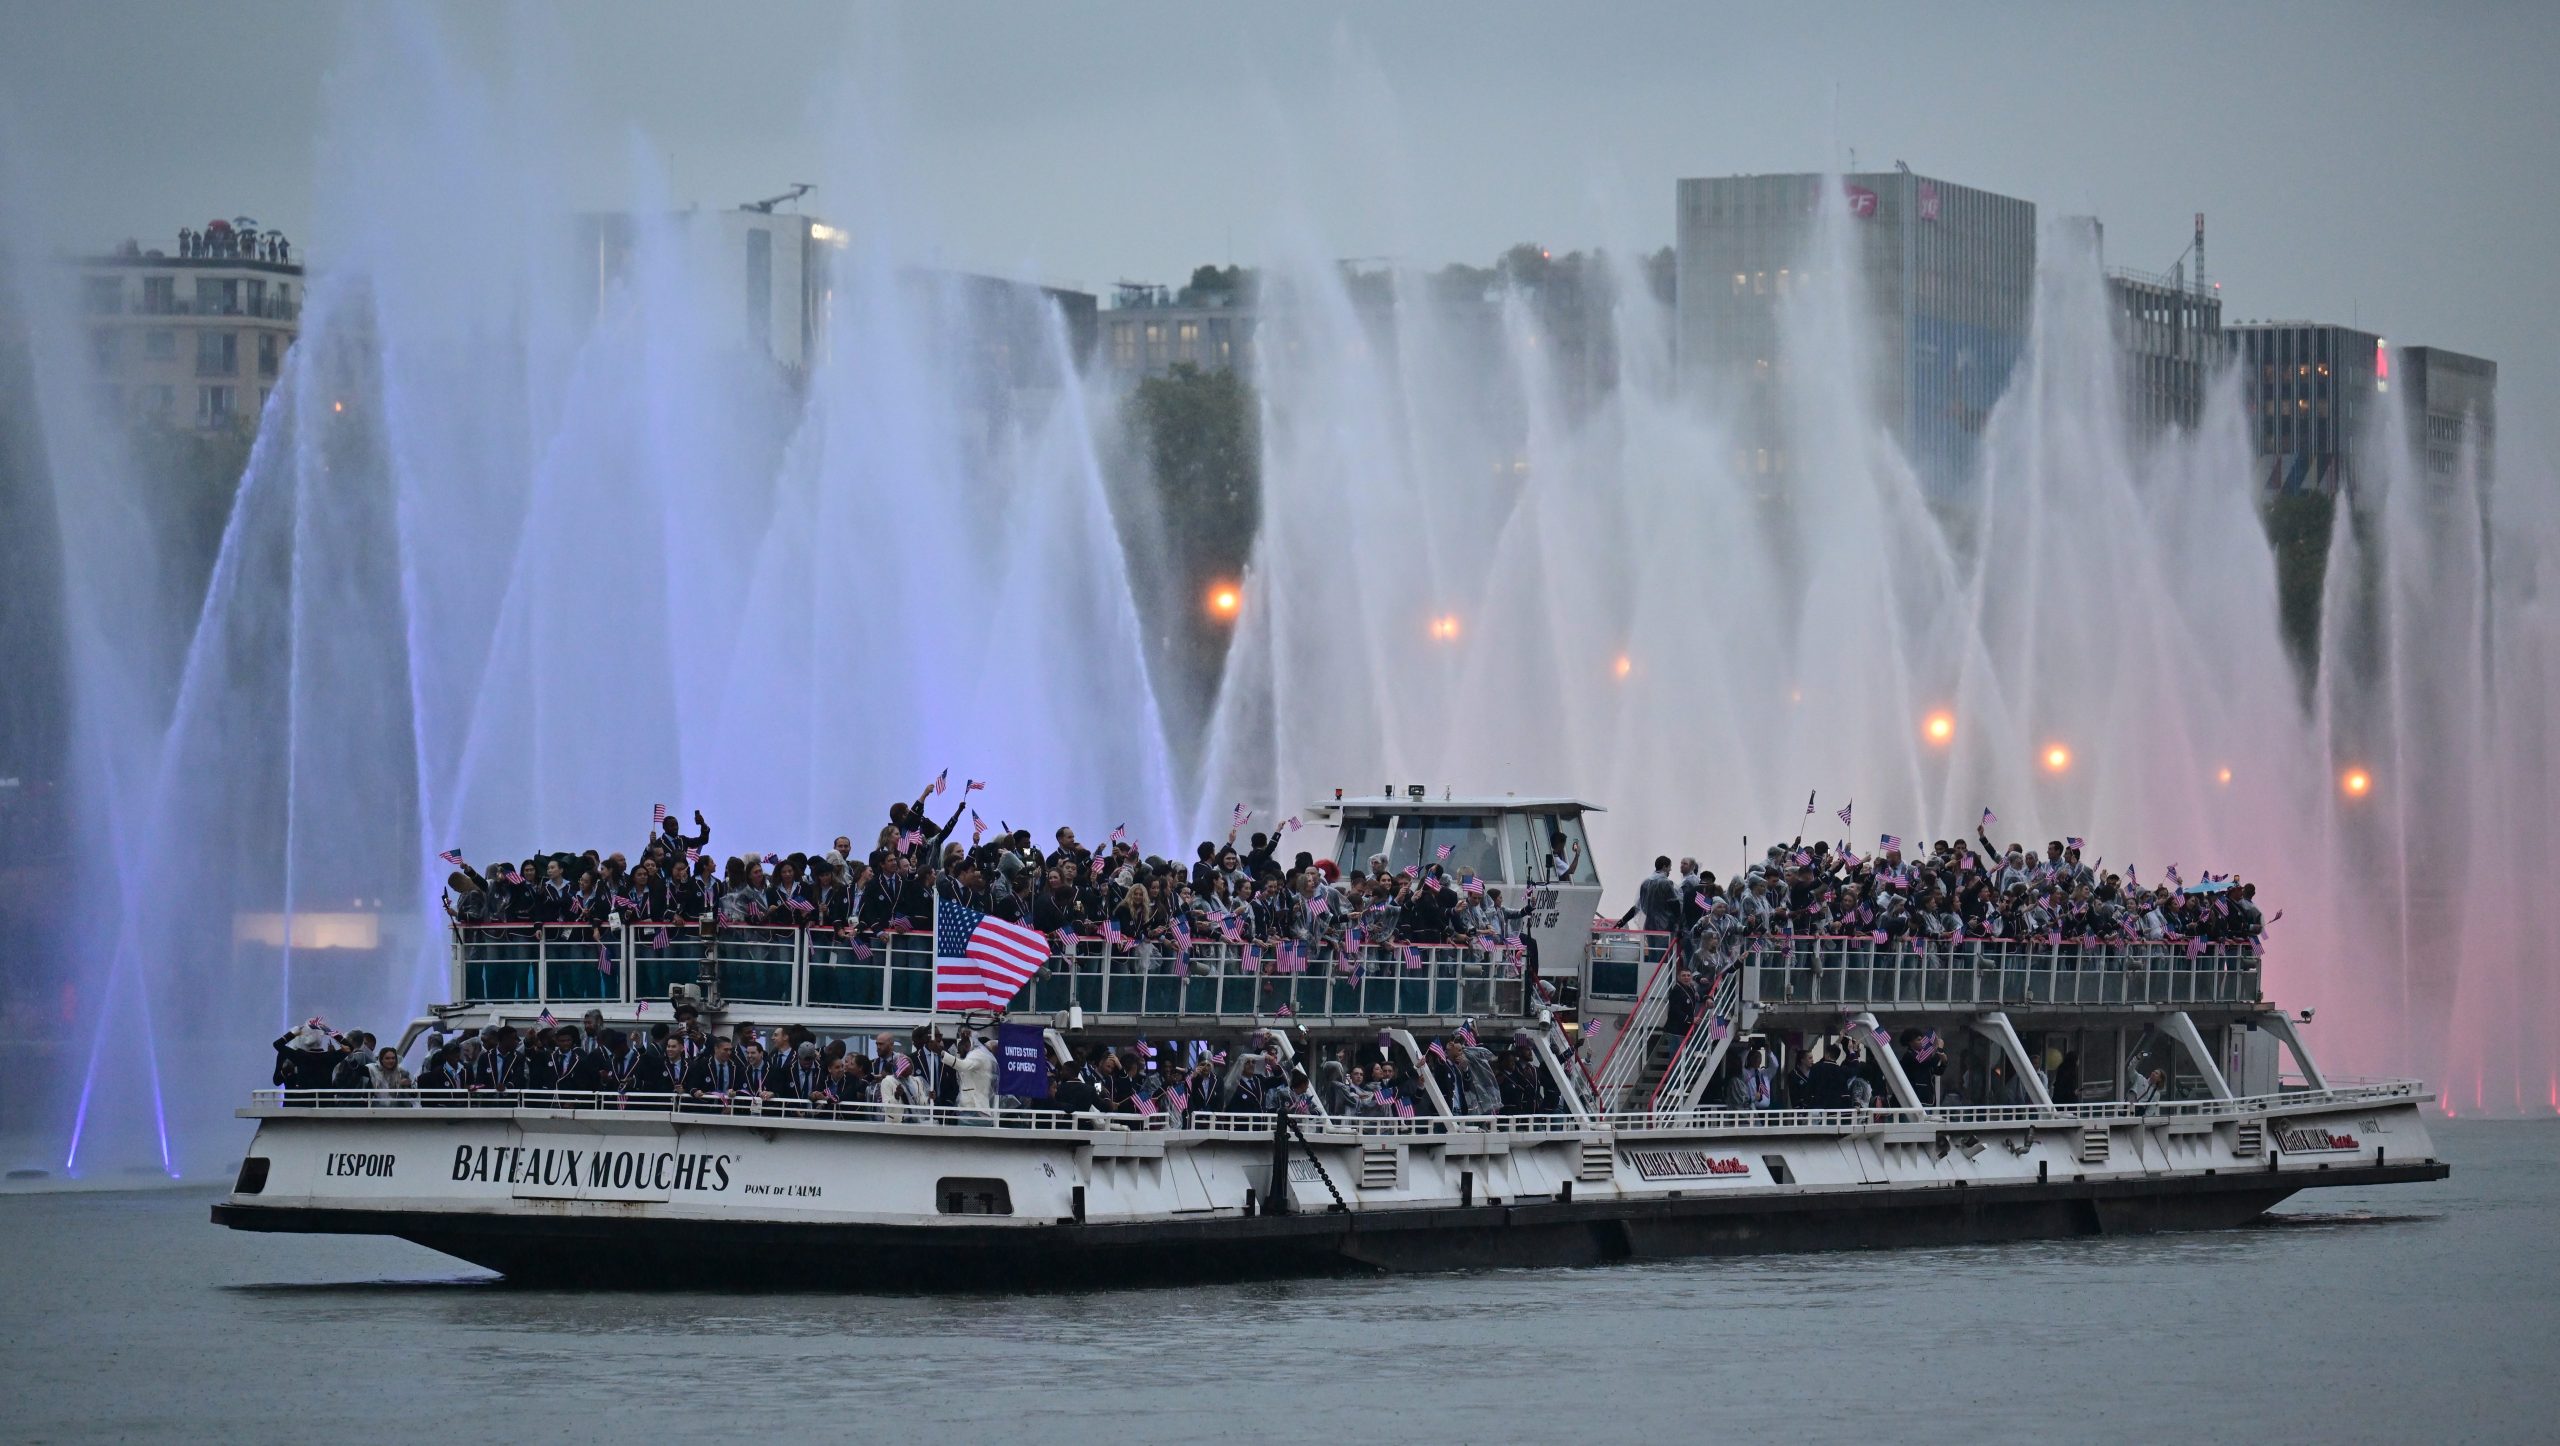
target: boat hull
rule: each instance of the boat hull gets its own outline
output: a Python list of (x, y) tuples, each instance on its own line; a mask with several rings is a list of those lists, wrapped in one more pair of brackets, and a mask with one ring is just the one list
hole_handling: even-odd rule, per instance
[[(1323, 1130), (1287, 1145), (1244, 1133), (968, 1128), (596, 1112), (266, 1111), (238, 1190), (213, 1210), (214, 1223), (247, 1231), (373, 1234), (398, 1237), (525, 1281), (640, 1288), (724, 1283), (888, 1289), (1040, 1289), (1148, 1281), (1593, 1264), (1704, 1255), (1927, 1246), (2219, 1228), (2245, 1224), (2302, 1188), (2444, 1179), (2411, 1100), (2235, 1116), (1971, 1126), (1806, 1118), (1793, 1128), (1743, 1118), (1695, 1128), (1452, 1129), (1385, 1137)], [(1003, 1214), (973, 1214), (951, 1189), (1004, 1189)]]

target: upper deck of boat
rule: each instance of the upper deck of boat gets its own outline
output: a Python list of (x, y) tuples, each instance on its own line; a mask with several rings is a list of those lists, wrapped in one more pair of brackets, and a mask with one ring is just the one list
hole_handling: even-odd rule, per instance
[[(1273, 946), (1198, 940), (1183, 951), (1082, 938), (1062, 947), (1012, 1004), (1014, 1014), (1079, 1015), (1090, 1025), (1234, 1025), (1282, 1020), (1351, 1026), (1392, 1019), (1430, 1030), (1468, 1019), (1526, 1019), (1541, 1008), (1540, 978), (1556, 986), (1553, 1002), (1606, 1011), (1661, 992), (1679, 965), (1665, 936), (1601, 928), (1580, 960), (1532, 962), (1519, 946), (1374, 944), (1358, 950), (1325, 949), (1285, 967)], [(932, 936), (900, 930), (862, 940), (825, 929), (724, 925), (708, 936), (697, 926), (455, 926), (456, 1007), (495, 1013), (641, 1015), (705, 980), (717, 1002), (771, 1016), (928, 1016), (932, 1011)], [(2175, 1011), (2233, 1017), (2263, 1011), (2261, 956), (2245, 946), (2115, 941), (1912, 943), (1824, 937), (1751, 943), (1726, 955), (1740, 972), (1740, 998), (1760, 1021), (1817, 1023), (1850, 1013), (1958, 1015), (1995, 1009), (2030, 1018), (2138, 1017)]]

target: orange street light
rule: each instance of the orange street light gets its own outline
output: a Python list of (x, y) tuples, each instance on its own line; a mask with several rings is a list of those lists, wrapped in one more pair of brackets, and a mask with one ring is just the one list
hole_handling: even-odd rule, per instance
[(1932, 744), (1942, 746), (1951, 742), (1955, 729), (1955, 721), (1951, 713), (1941, 710), (1929, 714), (1923, 724), (1924, 737)]
[(2065, 745), (2056, 743), (2048, 746), (2043, 755), (2043, 764), (2048, 772), (2059, 774), (2068, 771), (2072, 762), (2072, 751)]
[(2351, 798), (2360, 798), (2366, 796), (2371, 790), (2373, 783), (2371, 775), (2363, 768), (2350, 768), (2342, 775), (2341, 786), (2344, 792)]
[(1222, 621), (1231, 621), (1240, 613), (1242, 597), (1239, 586), (1233, 583), (1222, 582), (1212, 586), (1207, 595), (1206, 602), (1207, 609), (1211, 616)]
[(1436, 640), (1445, 642), (1456, 640), (1460, 635), (1461, 630), (1459, 618), (1454, 614), (1442, 614), (1431, 619), (1429, 627), (1430, 636)]
[(2219, 769), (2216, 776), (2216, 780), (2219, 785), (2227, 786), (2231, 783), (2233, 776), (2233, 770), (2226, 766)]
[(1629, 655), (1622, 653), (1615, 659), (1613, 671), (1616, 677), (1621, 680), (1628, 678), (1632, 671), (1632, 661)]

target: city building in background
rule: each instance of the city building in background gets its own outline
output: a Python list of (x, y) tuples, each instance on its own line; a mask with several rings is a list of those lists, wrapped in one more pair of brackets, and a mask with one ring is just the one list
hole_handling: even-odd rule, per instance
[(1188, 365), (1202, 371), (1231, 370), (1248, 377), (1254, 372), (1253, 351), (1259, 313), (1251, 297), (1241, 289), (1187, 286), (1178, 291), (1159, 285), (1123, 281), (1115, 288), (1111, 306), (1100, 313), (1098, 360), (1110, 377), (1125, 384), (1167, 374), (1175, 365)]
[[(738, 307), (714, 313), (713, 325), (729, 329), (714, 339), (744, 349), (763, 350), (788, 373), (800, 377), (823, 351), (835, 253), (845, 244), (843, 232), (815, 217), (776, 208), (808, 189), (803, 186), (791, 194), (727, 210), (682, 212), (672, 238), (685, 252), (685, 263), (726, 277), (737, 287)], [(628, 213), (584, 213), (576, 219), (575, 236), (590, 318), (602, 310), (616, 285), (626, 278), (634, 264), (639, 236), (638, 218)]]
[(2411, 346), (2399, 350), (2394, 377), (2407, 407), (2410, 440), (2430, 478), (2449, 481), (2461, 474), (2465, 446), (2476, 448), (2478, 478), (2494, 477), (2496, 362), (2436, 347)]
[(2458, 474), (2466, 444), (2478, 447), (2478, 475), (2485, 480), (2494, 472), (2496, 363), (2434, 346), (2393, 347), (2382, 336), (2350, 326), (2300, 321), (2250, 322), (2229, 327), (2230, 349), (2249, 394), (2260, 466), (2259, 483), (2265, 493), (2335, 493), (2357, 487), (2359, 456), (2380, 442), (2370, 429), (2382, 416), (2373, 407), (2396, 396), (2406, 419), (2408, 444), (2430, 476), (2448, 479)]
[(1983, 428), (2025, 346), (2033, 310), (2037, 241), (2034, 203), (1899, 170), (1830, 177), (1806, 173), (1683, 179), (1676, 186), (1676, 346), (1682, 383), (1728, 410), (1736, 422), (1744, 467), (1754, 474), (1783, 478), (1790, 465), (1777, 380), (1787, 369), (1778, 312), (1786, 298), (1819, 281), (1818, 223), (1824, 186), (1840, 184), (1854, 236), (1851, 254), (1874, 348), (1876, 405), (1926, 484), (1944, 496), (1969, 474)]
[(2200, 423), (2208, 388), (2225, 362), (2220, 295), (2204, 277), (2204, 215), (2198, 212), (2190, 249), (2161, 274), (2120, 267), (2107, 268), (2106, 281), (2119, 357), (2124, 369), (2127, 415), (2138, 437), (2151, 438), (2171, 430), (2192, 430)]
[(128, 240), (110, 254), (76, 260), (94, 396), (101, 415), (215, 429), (254, 424), (281, 373), (283, 358), (297, 334), (304, 269), (287, 238), (244, 217), (179, 231), (174, 250), (148, 249)]
[[(847, 232), (815, 216), (780, 208), (796, 202), (806, 186), (730, 210), (684, 210), (667, 236), (681, 264), (710, 277), (717, 288), (735, 287), (738, 307), (714, 311), (715, 342), (765, 354), (794, 381), (802, 381), (826, 350), (831, 310), (837, 301)], [(969, 273), (919, 270), (907, 273), (938, 332), (967, 340), (968, 348), (953, 359), (1002, 391), (1053, 389), (1060, 371), (1049, 355), (1046, 329), (1053, 315), (1061, 327), (1070, 364), (1080, 368), (1096, 348), (1098, 299), (1086, 291)], [(586, 213), (577, 218), (575, 233), (589, 319), (600, 313), (638, 258), (639, 218), (627, 213)]]
[(2249, 321), (2226, 327), (2227, 345), (2240, 372), (2255, 436), (2260, 491), (2270, 494), (2316, 493), (2330, 496), (2355, 487), (2358, 454), (2372, 442), (2365, 429), (2376, 418), (2371, 405), (2389, 386), (2389, 357), (2382, 337), (2355, 327), (2305, 321)]

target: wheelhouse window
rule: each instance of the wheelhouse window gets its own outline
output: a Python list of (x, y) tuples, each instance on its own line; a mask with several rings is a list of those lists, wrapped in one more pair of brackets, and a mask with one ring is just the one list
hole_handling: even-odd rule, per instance
[[(1412, 863), (1426, 868), (1435, 863), (1442, 864), (1451, 878), (1470, 871), (1480, 877), (1499, 879), (1502, 873), (1499, 851), (1498, 815), (1404, 815), (1390, 862), (1399, 870)], [(1444, 847), (1450, 851), (1444, 860), (1438, 851)]]
[(1355, 818), (1346, 818), (1339, 827), (1337, 862), (1345, 874), (1366, 868), (1369, 859), (1384, 850), (1391, 819), (1382, 816), (1369, 815)]
[[(1560, 882), (1578, 884), (1597, 884), (1598, 878), (1580, 814), (1547, 812), (1527, 814), (1528, 836), (1522, 842), (1521, 876), (1534, 882)], [(1558, 849), (1556, 841), (1560, 834), (1563, 841), (1560, 849), (1569, 860), (1580, 854), (1569, 876), (1559, 879), (1549, 879), (1547, 857)]]

